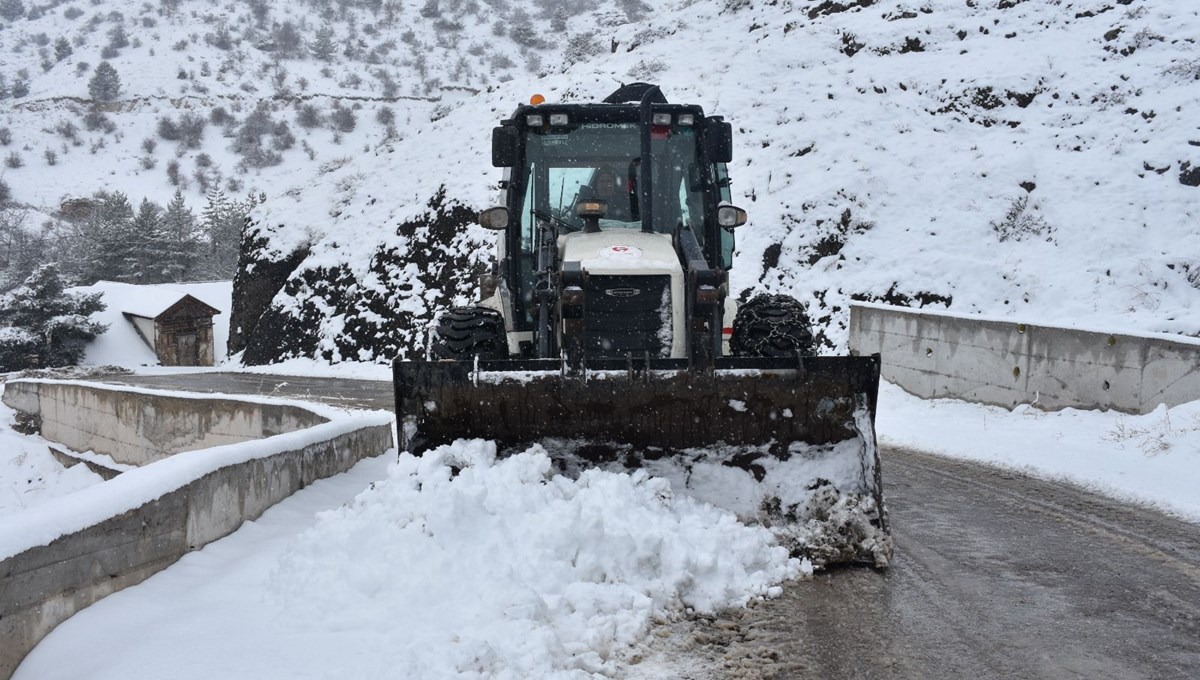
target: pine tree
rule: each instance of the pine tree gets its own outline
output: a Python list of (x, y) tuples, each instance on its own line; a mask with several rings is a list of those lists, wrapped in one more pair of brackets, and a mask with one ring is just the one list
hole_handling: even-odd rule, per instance
[(0, 373), (31, 367), (50, 367), (77, 364), (86, 349), (87, 343), (105, 330), (108, 326), (89, 320), (88, 316), (106, 308), (99, 293), (88, 295), (67, 293), (57, 264), (51, 263), (40, 266), (18, 287), (0, 297)]
[(180, 282), (191, 276), (199, 256), (199, 243), (195, 237), (195, 218), (185, 202), (181, 190), (177, 189), (161, 218), (161, 229), (164, 246), (162, 254), (162, 272), (164, 281)]
[(119, 96), (121, 87), (120, 79), (114, 67), (107, 61), (102, 61), (95, 69), (88, 85), (89, 94), (96, 101), (113, 101)]
[(62, 61), (73, 53), (73, 49), (69, 40), (64, 37), (59, 37), (55, 42), (55, 57), (56, 61)]
[(240, 231), (238, 220), (239, 207), (237, 202), (231, 202), (220, 189), (216, 189), (208, 193), (206, 206), (201, 215), (201, 229), (206, 246), (201, 266), (201, 273), (205, 278), (216, 279), (231, 278), (236, 265)]
[(144, 198), (135, 217), (132, 221), (130, 231), (131, 241), (124, 250), (127, 269), (128, 281), (141, 284), (152, 283), (161, 283), (165, 281), (161, 266), (166, 245), (161, 226), (162, 208)]
[(337, 51), (337, 47), (333, 39), (334, 33), (328, 26), (324, 26), (317, 30), (315, 39), (310, 45), (310, 49), (315, 57), (323, 61), (330, 61)]
[(133, 209), (125, 195), (119, 192), (108, 193), (100, 192), (95, 195), (96, 207), (90, 216), (78, 225), (71, 239), (70, 247), (73, 255), (75, 273), (81, 284), (88, 285), (100, 280), (130, 280), (126, 262), (129, 257), (129, 242), (132, 238)]
[(510, 18), (510, 24), (508, 30), (509, 37), (515, 42), (520, 45), (528, 47), (537, 47), (541, 44), (530, 16), (527, 11), (521, 8), (517, 8), (512, 14)]

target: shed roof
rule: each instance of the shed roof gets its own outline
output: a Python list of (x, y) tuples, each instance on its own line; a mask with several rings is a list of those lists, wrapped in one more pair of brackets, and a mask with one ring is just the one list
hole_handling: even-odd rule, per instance
[(145, 295), (125, 300), (121, 309), (126, 315), (142, 317), (152, 319), (158, 319), (182, 304), (191, 303), (204, 308), (212, 315), (221, 314), (219, 310), (191, 295), (167, 289), (148, 289)]

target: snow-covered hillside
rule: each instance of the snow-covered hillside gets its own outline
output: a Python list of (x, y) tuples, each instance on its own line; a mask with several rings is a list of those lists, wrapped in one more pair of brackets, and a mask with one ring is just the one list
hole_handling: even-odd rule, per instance
[[(1166, 0), (932, 0), (922, 3), (814, 0), (688, 0), (661, 4), (639, 22), (597, 29), (601, 52), (573, 65), (544, 63), (538, 76), (522, 74), (409, 131), (407, 138), (359, 156), (259, 208), (251, 269), (269, 267), (287, 283), (271, 303), (265, 327), (286, 332), (250, 342), (256, 362), (292, 355), (383, 361), (418, 348), (436, 308), (471, 298), (475, 281), (465, 270), (487, 258), (491, 237), (463, 217), (438, 221), (433, 242), (423, 240), (435, 195), (470, 212), (493, 203), (498, 172), (487, 162), (490, 128), (536, 91), (552, 102), (598, 101), (624, 81), (658, 82), (672, 102), (695, 102), (735, 123), (734, 196), (752, 218), (739, 232), (733, 293), (755, 289), (792, 293), (809, 304), (830, 348), (844, 347), (847, 304), (857, 297), (1059, 323), (1200, 334), (1200, 243), (1194, 226), (1200, 216), (1200, 79), (1200, 7)], [(259, 289), (260, 305), (276, 291)]]
[[(165, 203), (179, 186), (195, 201), (217, 187), (236, 196), (252, 190), (273, 195), (308, 180), (318, 169), (352, 159), (388, 142), (402, 139), (479, 90), (559, 62), (562, 46), (551, 38), (596, 25), (613, 26), (637, 17), (645, 6), (636, 0), (583, 3), (570, 0), (514, 3), (503, 0), (249, 0), (164, 0), (152, 3), (133, 0), (5, 0), (0, 9), (0, 154), (6, 162), (0, 174), (16, 201), (50, 215), (64, 200), (107, 190)], [(100, 63), (110, 64), (117, 80), (93, 85)]]

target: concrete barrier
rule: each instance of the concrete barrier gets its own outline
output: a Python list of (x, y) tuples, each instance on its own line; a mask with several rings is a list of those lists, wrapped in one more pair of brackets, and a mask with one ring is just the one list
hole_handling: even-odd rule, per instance
[[(391, 415), (379, 412), (351, 414), (324, 407), (249, 398), (182, 397), (152, 390), (52, 381), (16, 381), (7, 384), (3, 401), (16, 409), (43, 416), (43, 427), (51, 420), (64, 420), (52, 427), (65, 427), (66, 404), (81, 403), (95, 408), (78, 432), (94, 430), (99, 442), (122, 441), (105, 433), (139, 431), (156, 454), (156, 462), (124, 472), (120, 476), (7, 519), (0, 529), (0, 678), (9, 679), (24, 656), (60, 622), (104, 596), (140, 582), (192, 551), (235, 531), (244, 522), (259, 517), (267, 508), (312, 482), (345, 471), (364, 458), (376, 456), (393, 446)], [(235, 444), (173, 452), (172, 446), (191, 446), (213, 433), (199, 432), (197, 437), (179, 437), (180, 422), (210, 425), (224, 437), (244, 437)], [(164, 414), (176, 424), (163, 428), (150, 423), (151, 414)], [(162, 432), (168, 444), (153, 439)], [(116, 423), (124, 417), (140, 422)], [(249, 439), (256, 430), (261, 438)]]
[(144, 465), (181, 452), (253, 440), (315, 426), (328, 420), (307, 409), (286, 403), (264, 403), (228, 398), (199, 399), (115, 389), (97, 389), (94, 383), (15, 381), (7, 384), (3, 402), (39, 421), (39, 434), (74, 450), (90, 450), (111, 456), (116, 462), (131, 465)]
[(850, 352), (860, 354), (881, 353), (883, 378), (922, 398), (953, 398), (1008, 407), (1031, 402), (1049, 411), (1065, 408), (1110, 409), (1128, 413), (1148, 413), (1162, 403), (1171, 406), (1200, 399), (1200, 340), (1176, 336), (1122, 334), (1032, 324), (1015, 320), (973, 317), (881, 305), (857, 304), (852, 306), (849, 334)]

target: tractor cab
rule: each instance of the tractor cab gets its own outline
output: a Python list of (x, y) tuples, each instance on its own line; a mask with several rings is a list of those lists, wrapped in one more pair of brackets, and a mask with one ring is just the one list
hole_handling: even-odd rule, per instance
[[(585, 329), (584, 349), (588, 356), (623, 356), (632, 351), (664, 357), (686, 357), (696, 349), (685, 342), (686, 301), (700, 284), (710, 287), (705, 353), (719, 356), (726, 275), (732, 263), (734, 240), (732, 229), (745, 221), (745, 212), (731, 206), (727, 165), (731, 155), (731, 127), (719, 117), (706, 117), (700, 106), (668, 104), (656, 86), (637, 84), (620, 89), (602, 103), (550, 104), (535, 98), (493, 130), (493, 165), (505, 168), (504, 205), (486, 212), (481, 223), (503, 231), (498, 271), (502, 293), (510, 297), (511, 316), (505, 321), (524, 343), (521, 354), (553, 355), (566, 329), (551, 318), (561, 313), (562, 294), (543, 301), (543, 292), (579, 287), (594, 306), (582, 319)], [(626, 342), (613, 336), (622, 322), (632, 321)]]

